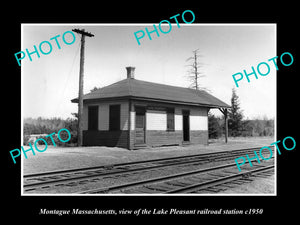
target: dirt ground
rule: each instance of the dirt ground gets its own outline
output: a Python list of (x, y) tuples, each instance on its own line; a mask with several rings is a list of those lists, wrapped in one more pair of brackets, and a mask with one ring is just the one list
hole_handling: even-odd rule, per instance
[[(23, 174), (41, 173), (42, 172), (71, 169), (105, 165), (135, 161), (172, 157), (204, 153), (209, 153), (221, 151), (235, 150), (245, 148), (260, 147), (267, 146), (274, 142), (274, 138), (270, 137), (256, 137), (252, 138), (229, 138), (227, 145), (223, 140), (210, 140), (209, 145), (172, 146), (143, 149), (130, 151), (122, 148), (97, 146), (91, 147), (59, 147), (49, 146), (45, 152), (36, 152), (35, 157), (31, 152), (27, 152), (27, 160), (23, 155), (22, 162)], [(274, 175), (267, 178), (258, 178), (254, 181), (225, 192), (224, 194), (239, 193), (274, 193)], [(26, 151), (28, 147), (24, 147)]]
[[(49, 146), (45, 152), (36, 152), (34, 156), (31, 151), (27, 151), (27, 160), (23, 155), (22, 160), (23, 173), (27, 174), (58, 170), (86, 167), (97, 166), (134, 161), (181, 156), (186, 155), (224, 151), (240, 149), (244, 148), (261, 147), (269, 145), (274, 142), (274, 138), (268, 137), (256, 137), (252, 138), (229, 138), (227, 145), (223, 140), (210, 140), (209, 145), (174, 146), (150, 148), (146, 149), (134, 150), (131, 151), (123, 148), (98, 146), (90, 147), (59, 147)], [(25, 150), (29, 148), (24, 146)]]
[(273, 194), (275, 191), (274, 180), (275, 182), (275, 175), (272, 175), (265, 178), (256, 177), (254, 181), (244, 184), (240, 185), (237, 187), (226, 190), (221, 193), (223, 194), (241, 194), (245, 193), (258, 194)]

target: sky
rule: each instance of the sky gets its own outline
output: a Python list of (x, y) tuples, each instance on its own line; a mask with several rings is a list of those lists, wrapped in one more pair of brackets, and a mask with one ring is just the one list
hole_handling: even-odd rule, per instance
[[(200, 71), (206, 76), (200, 79), (200, 85), (208, 89), (211, 94), (230, 105), (231, 103), (232, 88), (235, 88), (240, 101), (240, 105), (245, 119), (264, 118), (276, 118), (276, 69), (270, 61), (270, 73), (266, 76), (258, 76), (257, 80), (253, 75), (249, 76), (250, 84), (245, 77), (236, 88), (232, 75), (245, 70), (250, 74), (252, 65), (256, 70), (258, 64), (276, 56), (276, 24), (180, 24), (180, 29), (174, 23), (170, 32), (165, 34), (161, 33), (159, 37), (155, 33), (151, 33), (152, 41), (148, 38), (147, 33), (138, 46), (134, 33), (147, 27), (149, 31), (153, 30), (153, 24), (159, 25), (155, 22), (151, 24), (22, 24), (21, 51), (34, 52), (34, 45), (38, 48), (41, 42), (48, 41), (52, 44), (52, 52), (47, 55), (40, 54), (40, 58), (34, 53), (30, 62), (28, 55), (21, 61), (22, 91), (22, 114), (23, 118), (31, 117), (36, 118), (40, 116), (48, 118), (55, 117), (67, 118), (72, 117), (71, 113), (77, 112), (78, 106), (70, 101), (78, 96), (80, 51), (80, 36), (75, 34), (76, 39), (73, 44), (68, 45), (63, 42), (62, 37), (65, 32), (76, 28), (83, 29), (95, 35), (94, 37), (86, 37), (85, 46), (84, 85), (84, 94), (88, 92), (95, 87), (103, 87), (126, 78), (126, 66), (135, 66), (135, 79), (189, 88), (190, 82), (187, 78), (190, 62), (186, 61), (189, 57), (193, 56), (193, 51), (198, 49), (200, 55), (199, 62), (203, 65)], [(56, 42), (50, 38), (60, 35), (57, 39), (62, 49), (58, 49)], [(65, 36), (66, 42), (71, 42), (73, 38), (68, 32)], [(49, 49), (48, 44), (43, 44), (42, 48), (46, 53)], [(216, 109), (211, 111), (216, 115), (222, 114)], [(261, 69), (264, 73), (266, 67), (261, 65)], [(163, 24), (162, 29), (169, 30)]]

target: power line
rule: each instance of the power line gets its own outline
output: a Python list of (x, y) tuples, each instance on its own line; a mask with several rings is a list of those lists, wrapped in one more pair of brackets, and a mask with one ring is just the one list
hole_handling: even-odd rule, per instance
[(56, 111), (56, 115), (57, 113), (57, 112), (61, 104), (61, 102), (65, 99), (63, 98), (67, 85), (69, 84), (69, 80), (71, 76), (71, 74), (73, 70), (75, 61), (78, 55), (80, 47), (80, 43), (79, 45), (78, 43), (76, 51), (74, 55), (70, 69), (68, 74), (67, 77), (65, 84), (64, 84), (62, 93), (58, 96), (60, 96), (59, 102), (55, 111)]

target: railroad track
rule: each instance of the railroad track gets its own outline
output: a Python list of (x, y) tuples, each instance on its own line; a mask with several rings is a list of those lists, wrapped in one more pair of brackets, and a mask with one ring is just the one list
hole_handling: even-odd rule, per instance
[(23, 187), (24, 192), (28, 192), (50, 188), (57, 188), (66, 185), (66, 186), (79, 185), (84, 181), (88, 181), (97, 178), (112, 176), (121, 176), (126, 174), (143, 172), (145, 171), (161, 169), (167, 167), (178, 166), (199, 165), (214, 161), (220, 161), (234, 159), (239, 156), (253, 153), (254, 150), (258, 150), (260, 148), (247, 148), (249, 149), (244, 149), (212, 153), (176, 157), (139, 161), (135, 162), (114, 164), (96, 167), (80, 168), (68, 170), (56, 171), (52, 171), (44, 173), (30, 174), (23, 176)]
[[(252, 181), (250, 177), (252, 177), (258, 174), (267, 173), (274, 173), (274, 163), (273, 159), (268, 162), (264, 162), (263, 165), (256, 163), (252, 168), (250, 166), (243, 168), (244, 172), (238, 172), (236, 169), (236, 164), (234, 163), (203, 169), (196, 170), (188, 172), (175, 174), (151, 179), (118, 185), (102, 188), (80, 192), (80, 194), (104, 194), (111, 193), (118, 194), (122, 193), (131, 194), (143, 193), (150, 194), (164, 194), (187, 193), (196, 193), (200, 192), (205, 193), (217, 192), (228, 189), (228, 185), (239, 185), (246, 182)], [(223, 185), (223, 187), (217, 187)]]

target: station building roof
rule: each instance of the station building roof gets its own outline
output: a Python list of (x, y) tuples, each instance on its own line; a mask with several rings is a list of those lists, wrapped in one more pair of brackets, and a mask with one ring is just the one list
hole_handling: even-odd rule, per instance
[[(219, 99), (208, 93), (206, 91), (180, 87), (138, 80), (134, 78), (128, 78), (120, 81), (91, 92), (83, 96), (83, 100), (85, 104), (85, 102), (98, 100), (98, 101), (128, 98), (132, 99), (153, 101), (171, 103), (189, 105), (193, 105), (202, 106), (210, 108), (230, 108), (230, 106)], [(70, 100), (74, 103), (78, 103), (78, 98)]]

